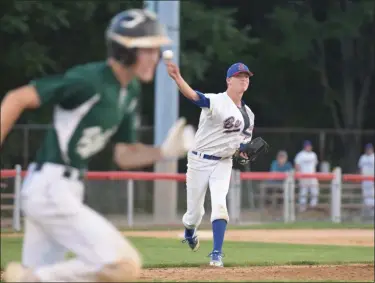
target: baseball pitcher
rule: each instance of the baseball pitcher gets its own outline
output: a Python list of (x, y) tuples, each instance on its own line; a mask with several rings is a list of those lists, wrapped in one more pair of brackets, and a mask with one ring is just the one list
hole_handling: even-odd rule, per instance
[(210, 187), (212, 209), (211, 216), (213, 235), (213, 249), (211, 254), (210, 266), (223, 267), (222, 254), (222, 249), (227, 223), (229, 219), (226, 203), (226, 197), (228, 192), (232, 167), (232, 156), (236, 153), (244, 161), (253, 158), (252, 154), (258, 151), (264, 144), (256, 146), (250, 150), (250, 144), (254, 123), (254, 114), (251, 110), (242, 100), (243, 94), (248, 88), (252, 74), (248, 67), (241, 63), (234, 64), (226, 71), (227, 91), (220, 93), (204, 93), (193, 90), (183, 78), (180, 73), (178, 66), (169, 60), (166, 60), (167, 69), (170, 76), (176, 83), (182, 94), (193, 103), (202, 109), (198, 128), (192, 150), (188, 152), (187, 187), (187, 210), (183, 217), (182, 221), (185, 228), (185, 240), (193, 251), (197, 251), (199, 247), (199, 240), (197, 234), (197, 230), (204, 214), (204, 201), (207, 188)]
[[(5, 281), (10, 282), (121, 282), (134, 281), (139, 275), (142, 262), (138, 252), (109, 221), (82, 203), (84, 192), (83, 177), (82, 173), (91, 157), (103, 149), (108, 142), (115, 142), (114, 160), (121, 168), (126, 169), (148, 165), (165, 158), (179, 158), (188, 151), (183, 147), (185, 120), (179, 119), (160, 148), (156, 148), (135, 142), (134, 116), (133, 112), (139, 95), (140, 85), (138, 81), (149, 82), (153, 79), (156, 66), (160, 58), (160, 47), (171, 43), (155, 15), (147, 11), (134, 9), (119, 13), (112, 19), (106, 32), (108, 54), (107, 61), (90, 63), (73, 67), (63, 74), (34, 80), (29, 84), (9, 92), (1, 103), (1, 144), (22, 112), (30, 109), (37, 111), (42, 107), (53, 107), (53, 127), (47, 134), (34, 162), (30, 167), (21, 192), (22, 209), (26, 218), (22, 257), (22, 264), (10, 263), (5, 271)], [(77, 257), (64, 262), (65, 253), (71, 250)]]
[[(316, 154), (312, 149), (312, 144), (310, 141), (306, 140), (303, 145), (303, 149), (296, 155), (295, 160), (295, 165), (296, 171), (302, 173), (311, 174), (316, 173), (316, 167), (318, 164), (318, 158)], [(318, 182), (317, 178), (304, 178), (299, 180), (299, 188), (300, 186), (299, 199), (300, 211), (302, 212), (306, 210), (307, 198), (308, 192), (310, 192), (310, 206), (315, 207), (318, 202), (319, 191)]]

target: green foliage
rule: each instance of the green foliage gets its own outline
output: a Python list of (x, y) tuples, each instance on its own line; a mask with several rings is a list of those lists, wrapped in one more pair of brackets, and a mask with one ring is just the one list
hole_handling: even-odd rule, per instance
[[(180, 37), (181, 55), (180, 60), (182, 73), (191, 86), (212, 92), (225, 90), (225, 71), (230, 64), (241, 61), (249, 65), (256, 75), (252, 78), (253, 88), (243, 97), (256, 114), (257, 127), (374, 128), (375, 112), (371, 111), (371, 103), (375, 103), (374, 94), (375, 39), (374, 24), (375, 1), (360, 1), (338, 0), (316, 1), (265, 1), (255, 4), (251, 1), (224, 1), (221, 5), (206, 1), (181, 1), (181, 18)], [(141, 7), (143, 1), (1, 1), (0, 6), (3, 15), (0, 19), (0, 40), (2, 44), (0, 72), (6, 76), (0, 83), (0, 98), (9, 90), (26, 83), (33, 78), (61, 72), (74, 65), (105, 58), (104, 33), (110, 19), (116, 12), (133, 7)], [(142, 114), (149, 124), (153, 124), (153, 92), (152, 85), (143, 86), (142, 105)], [(192, 123), (198, 123), (199, 110), (182, 99), (180, 112)], [(51, 114), (47, 111), (40, 116), (22, 116), (20, 122), (48, 123)], [(342, 143), (353, 148), (359, 148), (360, 138), (355, 142), (342, 139)]]
[[(110, 18), (117, 12), (130, 7), (140, 7), (140, 2), (118, 1), (109, 3), (93, 1), (57, 1), (53, 2), (29, 1), (13, 1), (1, 9), (5, 15), (0, 19), (0, 31), (6, 44), (0, 55), (1, 60), (5, 63), (7, 73), (20, 78), (23, 83), (34, 77), (60, 71), (74, 64), (81, 63), (95, 58), (103, 58), (104, 52), (104, 31)], [(9, 83), (10, 88), (17, 86)]]
[[(276, 7), (268, 17), (270, 21), (274, 34), (276, 29), (279, 33), (278, 36), (272, 38), (269, 43), (274, 42), (278, 46), (272, 46), (275, 56), (295, 60), (307, 60), (312, 64), (317, 57), (310, 57), (311, 52), (315, 52), (317, 47), (316, 44), (325, 40), (352, 38), (364, 39), (368, 35), (363, 29), (364, 25), (374, 22), (374, 17), (373, 17), (375, 2), (367, 1), (354, 2), (348, 1), (348, 8), (339, 7), (338, 1), (328, 1), (326, 10), (322, 11), (317, 11), (307, 0), (296, 5), (290, 5), (282, 7)], [(324, 19), (317, 19), (319, 17)]]
[(239, 29), (235, 20), (234, 15), (237, 9), (226, 9), (220, 8), (210, 9), (199, 3), (187, 1), (183, 1), (181, 11), (181, 46), (182, 50), (181, 59), (181, 64), (184, 76), (189, 81), (203, 80), (208, 72), (220, 64), (228, 65), (239, 60), (239, 58), (244, 61), (248, 60), (251, 56), (249, 52), (252, 45), (257, 43), (258, 39), (249, 37), (249, 33), (252, 28), (248, 25)]
[[(317, 85), (314, 96), (320, 96), (319, 103), (326, 106), (326, 112), (330, 113), (334, 126), (339, 129), (357, 129), (363, 127), (367, 106), (365, 102), (369, 99), (371, 91), (375, 86), (370, 81), (375, 79), (375, 35), (374, 31), (375, 21), (374, 17), (375, 1), (345, 1), (330, 0), (324, 4), (308, 1), (287, 4), (282, 6), (275, 7), (268, 17), (270, 24), (270, 35), (262, 43), (263, 49), (273, 62), (283, 62), (278, 72), (283, 73), (287, 64), (294, 66), (299, 65), (301, 69), (311, 73), (311, 77), (307, 83), (311, 85)], [(360, 145), (360, 139), (342, 135), (340, 139), (347, 151), (344, 164), (344, 169), (355, 170), (354, 158), (359, 155)], [(295, 80), (304, 78), (297, 75)], [(304, 91), (302, 95), (306, 95), (306, 91)]]

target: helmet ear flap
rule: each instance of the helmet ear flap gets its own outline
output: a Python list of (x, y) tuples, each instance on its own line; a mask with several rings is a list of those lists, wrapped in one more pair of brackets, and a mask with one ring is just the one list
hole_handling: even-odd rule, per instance
[(137, 48), (127, 48), (116, 42), (112, 40), (109, 40), (107, 44), (107, 48), (108, 52), (107, 56), (113, 58), (120, 63), (125, 66), (130, 66), (134, 64), (135, 64), (137, 55)]
[(133, 48), (129, 49), (126, 49), (126, 57), (125, 55), (123, 59), (122, 62), (125, 66), (130, 66), (136, 63), (137, 57), (137, 48)]

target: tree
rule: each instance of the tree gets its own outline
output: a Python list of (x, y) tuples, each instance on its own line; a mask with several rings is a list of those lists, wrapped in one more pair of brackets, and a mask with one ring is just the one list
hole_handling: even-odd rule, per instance
[[(375, 119), (375, 111), (369, 112), (371, 99), (375, 102), (374, 68), (374, 1), (341, 1), (337, 0), (317, 1), (290, 1), (272, 0), (260, 2), (235, 0), (231, 1), (190, 0), (181, 2), (181, 27), (180, 31), (181, 49), (181, 72), (193, 87), (204, 91), (217, 92), (225, 90), (225, 73), (229, 65), (238, 61), (246, 62), (254, 73), (252, 89), (245, 94), (244, 99), (256, 114), (256, 127), (312, 127), (346, 129), (361, 128)], [(104, 35), (109, 20), (115, 13), (128, 8), (142, 6), (143, 1), (44, 1), (1, 1), (0, 8), (4, 15), (0, 20), (0, 31), (2, 46), (0, 71), (7, 77), (0, 82), (0, 97), (9, 90), (26, 83), (31, 79), (48, 74), (60, 73), (74, 65), (103, 59), (106, 53)], [(153, 124), (154, 110), (153, 84), (142, 85), (141, 110), (148, 124)], [(353, 161), (359, 150), (359, 139), (341, 135), (341, 141), (346, 149), (348, 163)], [(188, 118), (189, 123), (198, 124), (200, 110), (181, 98), (180, 114)], [(50, 113), (46, 113), (40, 118), (22, 116), (19, 122), (49, 123)], [(32, 135), (29, 151), (33, 153), (39, 143), (38, 135)], [(16, 136), (8, 145), (20, 147), (12, 152), (21, 152), (20, 138)], [(270, 144), (282, 145), (279, 134), (271, 137)], [(290, 142), (290, 149), (295, 147)]]
[[(374, 17), (375, 11), (375, 2), (369, 1), (332, 0), (324, 2), (304, 1), (286, 5), (282, 7), (276, 7), (269, 18), (273, 24), (273, 30), (279, 35), (273, 38), (271, 46), (276, 46), (273, 53), (281, 60), (286, 58), (297, 63), (303, 62), (317, 74), (317, 81), (321, 87), (321, 91), (324, 95), (324, 101), (329, 106), (335, 128), (340, 130), (362, 129), (368, 100), (375, 80), (375, 21)], [(345, 169), (354, 170), (359, 153), (361, 141), (359, 135), (344, 135), (342, 131), (340, 136), (346, 153), (342, 164)]]
[[(228, 66), (241, 58), (244, 62), (250, 61), (252, 57), (251, 52), (252, 48), (259, 40), (248, 36), (252, 28), (248, 25), (238, 29), (234, 15), (239, 8), (228, 9), (218, 8), (211, 8), (197, 1), (181, 1), (180, 31), (180, 65), (182, 74), (188, 83), (195, 87), (212, 92), (217, 91), (222, 91), (225, 86), (225, 77)], [(197, 124), (199, 117), (199, 109), (193, 106), (187, 100), (182, 98), (180, 106), (180, 115), (187, 117), (189, 123)], [(154, 107), (152, 90), (151, 86), (147, 86), (149, 93), (144, 95), (143, 113), (147, 113), (151, 124), (153, 120)]]
[[(0, 30), (2, 46), (0, 71), (6, 79), (1, 80), (0, 87), (1, 98), (11, 89), (15, 88), (27, 83), (32, 79), (61, 72), (74, 65), (88, 62), (92, 60), (102, 60), (105, 55), (105, 48), (104, 33), (110, 19), (116, 12), (132, 7), (140, 7), (143, 3), (136, 1), (116, 1), (112, 2), (80, 1), (76, 2), (64, 1), (1, 1), (0, 8), (4, 15), (0, 18)], [(22, 131), (13, 129), (8, 138), (2, 153), (2, 164), (8, 167), (12, 164), (27, 164), (22, 158), (24, 147), (24, 137)], [(51, 111), (45, 111), (42, 115), (34, 116), (32, 111), (28, 112), (21, 116), (18, 123), (28, 123), (46, 124), (50, 122)], [(29, 158), (32, 158), (40, 144), (42, 135), (33, 130), (27, 142), (30, 154)]]
[(40, 1), (2, 1), (0, 5), (4, 15), (0, 20), (0, 26), (1, 42), (5, 43), (0, 55), (2, 71), (11, 79), (1, 82), (0, 88), (3, 94), (8, 90), (25, 83), (32, 78), (63, 71), (74, 64), (84, 63), (90, 60), (101, 58), (105, 55), (104, 32), (111, 17), (117, 12), (130, 7), (140, 7), (142, 3), (125, 1), (106, 2), (86, 1), (71, 2), (67, 1), (46, 2)]
[[(241, 28), (237, 28), (237, 23), (234, 16), (238, 9), (209, 8), (202, 4), (183, 0), (181, 8), (181, 30), (184, 30), (181, 34), (181, 48), (183, 51), (181, 55), (181, 63), (186, 78), (190, 81), (201, 80), (205, 79), (207, 72), (212, 72), (213, 64), (216, 67), (221, 64), (226, 65), (235, 61), (240, 57), (247, 61), (252, 56), (249, 52), (251, 45), (257, 43), (259, 39), (248, 37), (251, 30), (251, 25), (246, 25)], [(245, 58), (242, 56), (246, 54)]]
[[(96, 60), (103, 60), (106, 53), (104, 38), (104, 33), (110, 18), (119, 11), (130, 8), (141, 7), (143, 1), (126, 1), (104, 2), (91, 1), (65, 2), (16, 1), (8, 2), (2, 1), (1, 8), (5, 16), (0, 19), (0, 30), (2, 37), (2, 42), (6, 42), (0, 55), (3, 71), (10, 78), (0, 84), (1, 93), (5, 94), (8, 90), (26, 83), (31, 79), (62, 72), (74, 65)], [(181, 63), (184, 74), (188, 81), (194, 84), (199, 81), (212, 84), (212, 76), (219, 73), (222, 77), (228, 64), (236, 59), (237, 55), (245, 52), (253, 41), (247, 35), (249, 27), (238, 29), (232, 15), (237, 11), (232, 9), (209, 9), (204, 4), (184, 1), (181, 8), (181, 27), (184, 31), (181, 35)], [(153, 91), (150, 85), (144, 85), (142, 96), (143, 114), (153, 123)], [(19, 122), (46, 123), (50, 121), (51, 114), (49, 110), (44, 115), (32, 116), (22, 116)], [(31, 153), (40, 142), (38, 137), (31, 138), (32, 145)], [(23, 140), (17, 136), (13, 140)], [(220, 65), (225, 66), (221, 69)], [(13, 144), (22, 144), (9, 142)]]

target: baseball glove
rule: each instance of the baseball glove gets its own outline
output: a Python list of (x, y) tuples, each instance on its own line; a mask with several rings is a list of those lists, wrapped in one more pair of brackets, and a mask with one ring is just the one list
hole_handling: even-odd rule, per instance
[(251, 161), (254, 161), (262, 152), (267, 153), (269, 148), (269, 146), (267, 142), (260, 137), (258, 137), (247, 143), (241, 144), (240, 148), (236, 151), (233, 157), (234, 161), (241, 165), (245, 165)]

